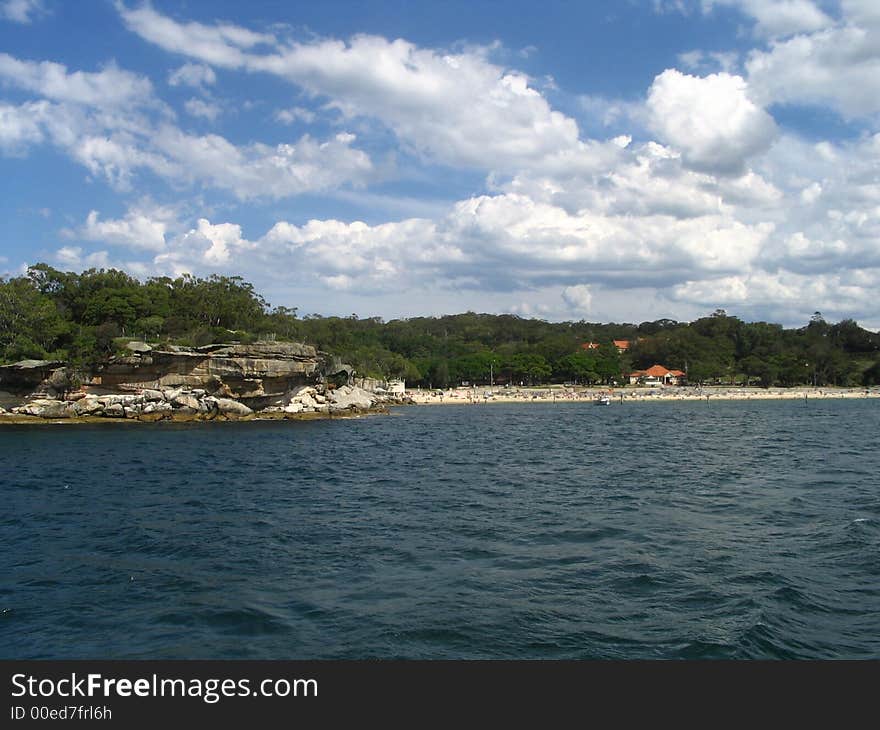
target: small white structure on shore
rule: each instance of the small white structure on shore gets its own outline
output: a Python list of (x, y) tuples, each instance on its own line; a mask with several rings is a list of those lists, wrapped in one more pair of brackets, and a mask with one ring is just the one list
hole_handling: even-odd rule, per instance
[(394, 394), (405, 395), (405, 380), (401, 379), (396, 379), (387, 381), (386, 386), (387, 390), (390, 394)]

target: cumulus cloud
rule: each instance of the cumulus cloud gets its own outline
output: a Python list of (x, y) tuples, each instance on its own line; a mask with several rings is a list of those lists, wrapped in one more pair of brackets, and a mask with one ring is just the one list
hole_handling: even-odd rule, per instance
[(772, 44), (769, 50), (755, 50), (749, 56), (746, 65), (750, 85), (762, 103), (776, 103), (828, 105), (849, 118), (866, 116), (880, 112), (880, 28), (873, 26), (862, 27), (854, 24), (842, 24), (813, 34), (799, 36)]
[[(806, 321), (814, 311), (820, 310), (828, 317), (836, 319), (853, 316), (853, 313), (866, 313), (864, 306), (865, 301), (880, 282), (877, 270), (865, 272), (851, 272), (828, 274), (800, 274), (789, 272), (773, 272), (759, 271), (707, 281), (694, 281), (675, 287), (672, 293), (673, 298), (710, 307), (726, 307), (745, 313), (761, 312), (776, 316), (784, 321)], [(877, 318), (869, 316), (869, 325), (877, 326)]]
[(873, 0), (841, 0), (841, 4), (843, 12), (844, 18), (849, 21), (860, 25), (871, 26), (880, 26), (880, 6)]
[(188, 114), (195, 117), (206, 119), (210, 121), (215, 121), (222, 113), (222, 108), (217, 104), (196, 98), (191, 98), (184, 103), (184, 107)]
[(155, 208), (151, 210), (132, 209), (121, 219), (100, 220), (98, 211), (92, 210), (88, 215), (84, 226), (70, 235), (76, 235), (85, 240), (111, 244), (137, 250), (162, 251), (166, 246), (166, 233), (169, 220), (174, 218), (168, 209)]
[(767, 150), (778, 132), (772, 117), (754, 103), (748, 96), (748, 86), (742, 77), (721, 73), (703, 77), (687, 75), (670, 68), (655, 78), (648, 95), (647, 104), (651, 126), (662, 139), (681, 151), (684, 161), (694, 169), (721, 174), (735, 174), (743, 172), (748, 159)]
[(290, 107), (292, 108), (281, 109), (277, 110), (274, 115), (275, 120), (283, 124), (288, 125), (292, 124), (297, 121), (301, 121), (309, 124), (314, 122), (316, 118), (316, 114), (308, 109), (301, 107)]
[(107, 251), (96, 251), (86, 254), (81, 247), (71, 246), (65, 246), (60, 248), (55, 252), (53, 257), (56, 263), (67, 270), (81, 270), (89, 268), (108, 268), (109, 264), (109, 257)]
[[(278, 198), (362, 183), (376, 173), (368, 154), (354, 147), (355, 136), (343, 131), (323, 141), (306, 135), (295, 142), (270, 146), (258, 143), (237, 146), (219, 135), (194, 136), (171, 124), (163, 106), (154, 98), (149, 80), (113, 66), (94, 73), (67, 70), (61, 63), (23, 61), (0, 53), (0, 79), (45, 98), (19, 105), (0, 104), (0, 151), (7, 155), (24, 154), (30, 145), (48, 140), (96, 175), (123, 191), (130, 189), (134, 175), (145, 169), (179, 186), (182, 182), (199, 183), (229, 191), (241, 199)], [(213, 121), (222, 111), (215, 103), (193, 98), (184, 105), (189, 114)]]
[(186, 63), (172, 72), (169, 76), (168, 81), (169, 85), (174, 87), (181, 86), (187, 86), (199, 89), (203, 89), (216, 83), (216, 74), (212, 68), (203, 64)]
[(235, 25), (221, 23), (209, 26), (197, 22), (179, 23), (157, 12), (147, 3), (130, 9), (117, 0), (116, 7), (127, 26), (145, 39), (166, 49), (195, 57), (209, 63), (227, 67), (240, 65), (244, 58), (244, 51), (265, 44), (275, 44), (275, 39), (271, 35), (254, 32)]
[(349, 117), (366, 116), (383, 121), (412, 150), (440, 163), (507, 171), (580, 149), (579, 132), (574, 120), (555, 110), (524, 74), (505, 69), (487, 60), (487, 49), (472, 49), (456, 54), (422, 48), (401, 39), (390, 41), (379, 36), (358, 35), (346, 42), (334, 40), (279, 44), (273, 37), (234, 26), (177, 22), (147, 6), (131, 9), (118, 5), (123, 20), (132, 31), (166, 50), (223, 67), (273, 74), (294, 83), (312, 95), (329, 98), (329, 104)]
[(735, 52), (710, 52), (699, 50), (693, 50), (678, 55), (678, 61), (687, 70), (699, 73), (712, 73), (721, 71), (730, 74), (736, 73), (739, 62), (739, 54)]
[(811, 0), (703, 0), (703, 8), (708, 11), (717, 6), (735, 7), (755, 21), (755, 32), (761, 37), (779, 37), (820, 30), (832, 24), (833, 20)]
[(46, 14), (46, 10), (42, 0), (4, 0), (0, 5), (0, 19), (22, 24), (29, 24), (42, 15)]
[(187, 134), (167, 124), (156, 133), (152, 141), (160, 151), (179, 165), (178, 172), (182, 178), (205, 183), (219, 189), (227, 190), (243, 200), (262, 197), (279, 198), (310, 192), (330, 190), (348, 183), (360, 184), (373, 174), (374, 168), (368, 155), (352, 146), (356, 136), (348, 133), (340, 133), (322, 142), (304, 134), (296, 143), (271, 146), (259, 143), (238, 147), (219, 135), (196, 136)]
[(0, 104), (0, 151), (7, 155), (19, 155), (24, 153), (28, 146), (42, 141), (44, 136), (42, 126), (46, 115), (47, 107), (46, 103), (32, 102), (18, 107), (6, 104)]
[(564, 288), (562, 292), (562, 297), (565, 303), (573, 312), (584, 314), (591, 312), (593, 296), (589, 285), (580, 284)]
[[(764, 40), (761, 49), (745, 55), (693, 52), (680, 58), (692, 75), (669, 69), (655, 78), (643, 101), (587, 96), (569, 101), (592, 138), (586, 138), (572, 117), (559, 113), (529, 76), (492, 61), (500, 55), (490, 48), (433, 49), (373, 36), (293, 42), (232, 25), (178, 22), (146, 6), (117, 5), (128, 27), (152, 43), (191, 60), (169, 74), (168, 84), (186, 89), (184, 109), (192, 116), (217, 119), (214, 67), (270, 75), (298, 87), (290, 98), (263, 108), (281, 124), (314, 123), (318, 106), (337, 110), (337, 132), (273, 138), (272, 143), (194, 132), (159, 103), (147, 79), (112, 66), (90, 72), (0, 55), (0, 80), (34, 99), (0, 105), (0, 152), (23, 155), (34, 144), (51, 143), (99, 177), (124, 190), (146, 171), (164, 180), (175, 197), (189, 188), (220, 190), (241, 201), (269, 201), (322, 192), (369, 212), (369, 222), (336, 218), (282, 220), (267, 207), (252, 206), (264, 228), (252, 231), (207, 209), (190, 209), (184, 223), (150, 205), (137, 205), (115, 219), (93, 211), (57, 256), (58, 261), (111, 261), (105, 249), (128, 252), (130, 270), (148, 273), (235, 271), (270, 291), (309, 286), (338, 301), (401, 301), (414, 295), (442, 311), (483, 301), (524, 312), (618, 317), (620, 312), (673, 316), (725, 307), (734, 312), (786, 312), (785, 322), (815, 309), (855, 317), (867, 311), (880, 269), (880, 136), (867, 131), (851, 142), (809, 141), (779, 129), (767, 110), (777, 103), (821, 103), (864, 115), (876, 107), (876, 20), (871, 3), (847, 0), (841, 22), (816, 13), (797, 20), (788, 11), (816, 4), (792, 1), (766, 11), (742, 0)], [(466, 186), (391, 217), (387, 189), (360, 189), (379, 178), (379, 166), (363, 149), (401, 155), (401, 167), (421, 183), (442, 166), (443, 179), (466, 180)]]
[(99, 72), (68, 71), (64, 65), (48, 61), (35, 62), (19, 60), (5, 53), (0, 53), (0, 79), (5, 83), (37, 94), (52, 101), (69, 102), (103, 108), (141, 104), (152, 99), (152, 86), (149, 80), (137, 74), (122, 70), (111, 63)]

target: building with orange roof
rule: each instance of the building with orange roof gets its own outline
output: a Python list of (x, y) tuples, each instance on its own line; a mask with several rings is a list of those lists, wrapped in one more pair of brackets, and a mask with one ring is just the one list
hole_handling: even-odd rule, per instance
[(630, 348), (631, 342), (628, 340), (613, 340), (614, 345), (621, 353), (626, 351)]
[(686, 379), (686, 375), (683, 371), (677, 370), (671, 370), (659, 364), (656, 364), (645, 370), (637, 370), (628, 374), (629, 383), (632, 385), (638, 384), (649, 385), (681, 385)]

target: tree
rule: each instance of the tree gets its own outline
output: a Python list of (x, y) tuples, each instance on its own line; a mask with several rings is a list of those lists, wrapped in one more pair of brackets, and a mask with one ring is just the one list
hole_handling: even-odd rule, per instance
[(49, 296), (42, 293), (29, 278), (19, 277), (7, 280), (0, 278), (0, 360), (11, 362), (26, 358), (45, 358), (59, 347), (60, 342), (69, 331), (69, 327)]
[(880, 359), (862, 373), (862, 384), (866, 386), (873, 386), (880, 385)]

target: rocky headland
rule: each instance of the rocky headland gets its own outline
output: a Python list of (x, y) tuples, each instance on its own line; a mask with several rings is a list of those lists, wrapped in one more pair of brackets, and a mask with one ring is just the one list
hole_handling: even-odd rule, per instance
[(143, 342), (129, 342), (125, 352), (87, 373), (78, 373), (59, 361), (30, 360), (0, 367), (0, 419), (10, 422), (24, 422), (33, 419), (124, 419), (142, 421), (193, 421), (327, 417), (377, 412), (390, 404), (406, 402), (404, 394), (392, 394), (379, 387), (364, 388), (356, 384), (350, 367), (305, 344), (290, 342), (270, 342), (218, 344), (195, 348), (168, 346), (158, 348)]

